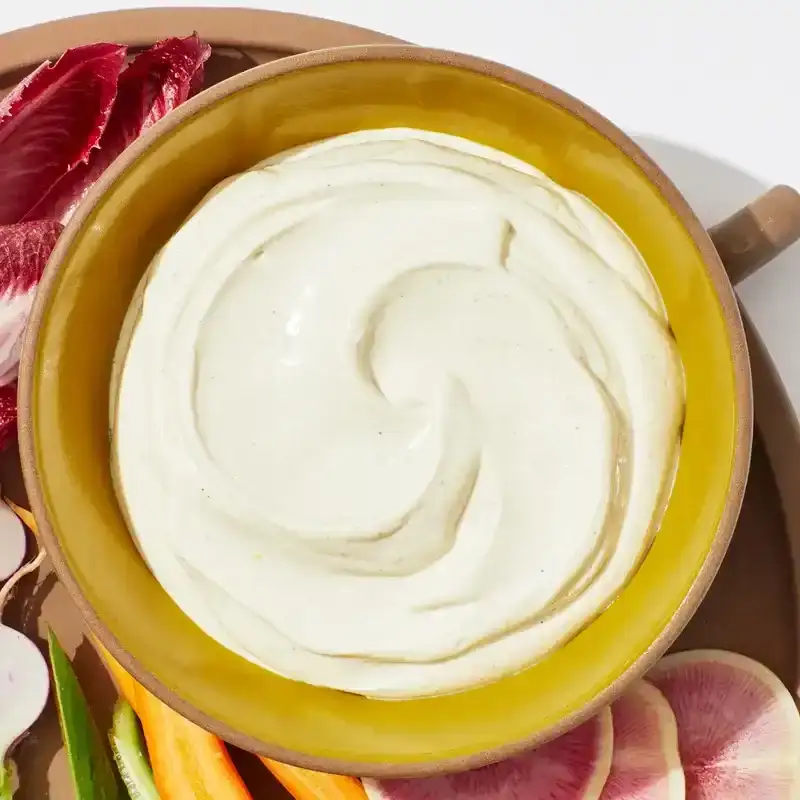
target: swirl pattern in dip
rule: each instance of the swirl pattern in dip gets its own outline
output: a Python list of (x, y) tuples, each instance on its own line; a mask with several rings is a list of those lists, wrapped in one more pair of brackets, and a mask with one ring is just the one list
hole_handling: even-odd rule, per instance
[(520, 670), (563, 643), (614, 600), (649, 546), (672, 479), (683, 407), (682, 370), (656, 286), (636, 249), (611, 220), (584, 198), (559, 186), (534, 168), (495, 150), (441, 134), (397, 129), (353, 133), (280, 155), (217, 188), (159, 254), (128, 317), (131, 335), (120, 344), (118, 385), (113, 390), (115, 476), (134, 537), (154, 574), (187, 615), (215, 639), (253, 661), (290, 678), (376, 697), (407, 698), (462, 690)]

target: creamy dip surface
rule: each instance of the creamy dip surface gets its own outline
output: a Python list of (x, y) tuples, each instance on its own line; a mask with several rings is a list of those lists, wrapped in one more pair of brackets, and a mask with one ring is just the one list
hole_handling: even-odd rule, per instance
[(592, 203), (515, 158), (456, 137), (410, 129), (364, 130), (284, 153), (228, 181), (213, 191), (158, 255), (128, 316), (129, 335), (121, 342), (112, 401), (115, 480), (136, 542), (157, 579), (187, 615), (217, 641), (269, 670), (301, 681), (382, 698), (410, 698), (463, 690), (524, 669), (572, 637), (615, 598), (651, 544), (672, 482), (683, 409), (682, 369), (656, 286), (640, 254), (617, 226)]

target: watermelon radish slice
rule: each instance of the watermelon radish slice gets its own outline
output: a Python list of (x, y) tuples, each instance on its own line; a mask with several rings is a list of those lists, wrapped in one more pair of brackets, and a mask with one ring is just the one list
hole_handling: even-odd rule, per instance
[(492, 765), (461, 773), (419, 779), (363, 780), (369, 800), (532, 800), (539, 798), (550, 800), (599, 800), (610, 770), (613, 747), (613, 729), (610, 709), (604, 709), (600, 714), (560, 737), (526, 754)]
[(639, 681), (626, 690), (611, 706), (614, 734), (614, 746), (610, 773), (600, 800), (682, 800), (686, 797), (685, 780), (678, 748), (678, 735), (675, 717), (666, 699), (657, 689), (643, 681)]
[(707, 650), (675, 654), (664, 658), (647, 677), (665, 696), (676, 717), (680, 755), (685, 772), (687, 800), (781, 800), (800, 797), (800, 718), (793, 697), (778, 678), (764, 666), (743, 656), (722, 651)]

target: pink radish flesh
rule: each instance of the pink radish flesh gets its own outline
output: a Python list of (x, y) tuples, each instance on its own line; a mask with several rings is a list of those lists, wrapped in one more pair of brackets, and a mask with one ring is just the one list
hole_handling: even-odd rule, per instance
[(676, 721), (668, 703), (662, 694), (652, 686), (641, 681), (634, 684), (611, 705), (614, 734), (614, 745), (611, 770), (600, 800), (685, 800), (685, 781), (679, 754)]
[(787, 800), (800, 796), (800, 718), (793, 698), (778, 678), (765, 667), (742, 656), (720, 651), (699, 651), (668, 656), (647, 677), (666, 697), (676, 717), (680, 753), (686, 777), (686, 800)]
[(597, 716), (568, 733), (524, 755), (482, 768), (449, 775), (418, 779), (375, 781), (365, 779), (364, 784), (370, 800), (512, 800), (532, 800), (536, 798), (551, 800), (598, 800), (610, 768), (613, 739), (610, 710), (606, 709)]

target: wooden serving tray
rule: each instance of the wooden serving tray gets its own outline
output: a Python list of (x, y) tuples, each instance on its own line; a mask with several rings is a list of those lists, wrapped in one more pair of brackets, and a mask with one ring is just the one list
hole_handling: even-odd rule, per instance
[[(758, 659), (781, 677), (796, 696), (800, 685), (797, 614), (798, 602), (796, 567), (800, 559), (800, 427), (779, 376), (754, 328), (747, 324), (753, 373), (757, 430), (749, 482), (736, 533), (721, 570), (703, 603), (673, 649), (724, 648)], [(112, 12), (50, 23), (0, 36), (0, 98), (42, 60), (55, 57), (68, 47), (99, 41), (117, 41), (141, 48), (167, 36), (183, 36), (195, 31), (215, 47), (206, 69), (207, 87), (251, 66), (298, 52), (323, 47), (398, 41), (391, 37), (339, 23), (288, 14), (242, 9), (184, 8)], [(46, 630), (52, 627), (72, 660), (101, 728), (108, 729), (117, 691), (88, 639), (86, 625), (48, 564), (22, 584), (8, 609), (7, 623), (24, 631), (46, 651)], [(18, 800), (74, 800), (53, 701), (14, 754), (22, 776)], [(233, 754), (256, 800), (286, 800), (289, 796), (254, 758), (241, 752)], [(4, 492), (20, 504), (27, 505), (16, 452), (9, 452), (0, 457), (0, 480)]]

